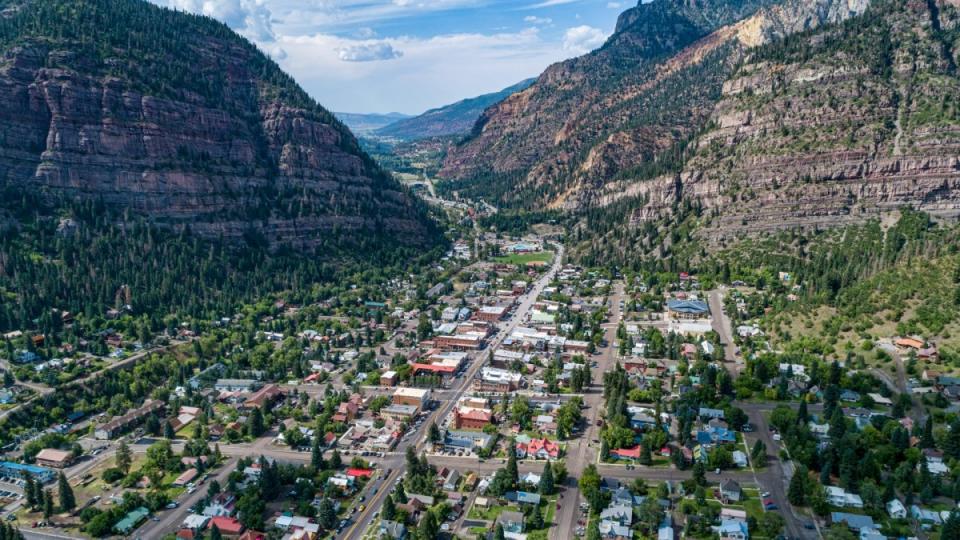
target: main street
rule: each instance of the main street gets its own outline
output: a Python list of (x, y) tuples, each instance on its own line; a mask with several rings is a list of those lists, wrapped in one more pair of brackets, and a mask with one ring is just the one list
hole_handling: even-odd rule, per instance
[[(383, 485), (387, 487), (372, 493), (373, 487), (368, 486), (365, 493), (368, 501), (366, 509), (359, 513), (351, 527), (337, 537), (346, 540), (359, 540), (379, 512), (384, 499), (402, 473), (403, 459), (400, 455), (389, 459), (385, 459), (380, 466), (389, 472)], [(557, 245), (553, 262), (549, 270), (534, 283), (530, 290), (520, 297), (520, 302), (513, 315), (487, 343), (487, 350), (496, 350), (502, 343), (525, 318), (544, 289), (554, 278), (562, 263), (565, 248), (561, 245)], [(410, 438), (410, 443), (401, 443), (398, 447), (398, 452), (402, 455), (411, 442), (418, 454), (426, 445), (426, 426), (432, 423), (440, 424), (451, 412), (453, 408), (466, 391), (470, 388), (477, 373), (485, 362), (484, 353), (473, 354), (472, 362), (464, 377), (460, 378), (449, 400), (442, 402), (428, 417), (423, 423), (421, 429)]]

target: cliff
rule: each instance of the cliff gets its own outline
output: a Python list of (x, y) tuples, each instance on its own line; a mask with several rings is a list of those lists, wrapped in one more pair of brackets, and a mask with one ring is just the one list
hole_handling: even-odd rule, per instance
[(50, 203), (86, 198), (175, 227), (186, 226), (203, 235), (236, 241), (252, 231), (271, 244), (304, 247), (389, 230), (400, 243), (428, 242), (431, 226), (419, 204), (366, 156), (348, 129), (315, 102), (257, 48), (214, 20), (160, 8), (139, 0), (28, 0), (4, 3), (0, 25), (0, 187), (43, 195)]

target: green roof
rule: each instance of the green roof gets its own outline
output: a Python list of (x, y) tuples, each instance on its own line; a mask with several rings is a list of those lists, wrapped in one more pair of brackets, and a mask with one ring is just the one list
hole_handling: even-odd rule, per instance
[(149, 510), (144, 507), (139, 507), (128, 514), (120, 521), (114, 525), (114, 530), (122, 534), (126, 534), (135, 529), (137, 525), (149, 515)]

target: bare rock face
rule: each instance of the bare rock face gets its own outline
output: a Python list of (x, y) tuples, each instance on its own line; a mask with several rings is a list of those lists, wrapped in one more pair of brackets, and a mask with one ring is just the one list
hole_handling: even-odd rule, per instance
[[(960, 14), (952, 5), (921, 2), (889, 2), (870, 11), (865, 16), (804, 36), (800, 42), (778, 44), (761, 50), (724, 85), (724, 92), (712, 115), (711, 128), (696, 141), (696, 151), (679, 176), (681, 187), (675, 196), (696, 199), (717, 214), (704, 232), (712, 237), (801, 226), (822, 226), (856, 222), (909, 205), (937, 215), (960, 215), (960, 114), (945, 96), (958, 95), (960, 84), (956, 72), (956, 53), (949, 44), (959, 35), (956, 23)], [(641, 220), (663, 215), (673, 201), (650, 201), (634, 218)]]
[(601, 49), (548, 68), (533, 86), (488, 109), (477, 123), (474, 136), (449, 151), (440, 174), (445, 178), (491, 186), (495, 182), (479, 183), (475, 179), (490, 175), (512, 184), (510, 189), (500, 189), (502, 204), (532, 207), (546, 206), (576, 210), (604, 203), (608, 185), (618, 185), (632, 178), (651, 178), (672, 167), (671, 162), (708, 122), (727, 79), (751, 47), (862, 13), (869, 0), (790, 0), (781, 3), (761, 0), (751, 2), (655, 0), (622, 13), (615, 33)]
[[(330, 114), (315, 104), (253, 46), (212, 21), (125, 0), (123, 10), (142, 10), (136, 20), (145, 24), (170, 24), (189, 58), (169, 70), (169, 80), (140, 72), (160, 67), (138, 63), (147, 52), (114, 48), (115, 54), (92, 54), (68, 39), (57, 40), (41, 35), (44, 28), (24, 32), (0, 57), (0, 185), (32, 191), (56, 200), (91, 200), (176, 227), (188, 226), (199, 234), (236, 240), (253, 231), (272, 244), (306, 248), (389, 229), (400, 243), (426, 243), (428, 222), (419, 205), (361, 151), (351, 133)], [(112, 6), (92, 1), (84, 7), (107, 22), (120, 16), (109, 12)], [(150, 53), (164, 54), (162, 41)], [(49, 24), (71, 24), (69, 18)], [(114, 27), (109, 35), (122, 33)]]

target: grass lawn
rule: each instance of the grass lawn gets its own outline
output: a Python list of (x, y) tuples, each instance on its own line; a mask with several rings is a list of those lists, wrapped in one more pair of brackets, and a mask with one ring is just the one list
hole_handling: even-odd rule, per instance
[(479, 508), (475, 505), (473, 506), (468, 514), (468, 519), (478, 519), (491, 521), (495, 521), (501, 512), (508, 510), (519, 510), (515, 507), (503, 506), (494, 504), (485, 509)]
[(516, 254), (495, 258), (494, 260), (499, 263), (524, 265), (531, 262), (541, 262), (548, 263), (552, 260), (554, 255), (552, 251), (543, 251), (537, 252)]

